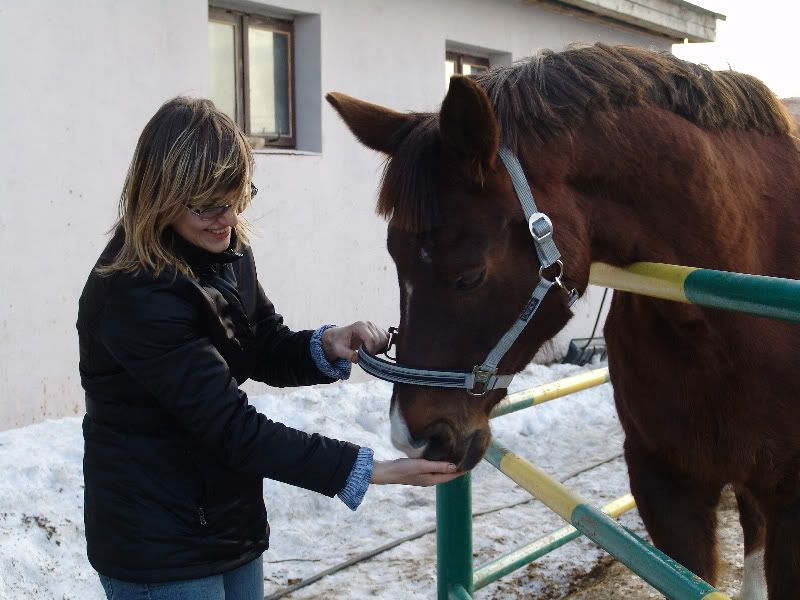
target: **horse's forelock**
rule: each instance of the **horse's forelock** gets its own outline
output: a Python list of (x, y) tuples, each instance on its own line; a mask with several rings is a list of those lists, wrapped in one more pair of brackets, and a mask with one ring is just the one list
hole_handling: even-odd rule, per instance
[(377, 213), (387, 219), (391, 219), (394, 225), (403, 230), (411, 232), (423, 232), (430, 231), (439, 223), (439, 205), (437, 195), (437, 181), (441, 149), (437, 115), (420, 115), (415, 125), (405, 136), (385, 165), (380, 190), (377, 207)]

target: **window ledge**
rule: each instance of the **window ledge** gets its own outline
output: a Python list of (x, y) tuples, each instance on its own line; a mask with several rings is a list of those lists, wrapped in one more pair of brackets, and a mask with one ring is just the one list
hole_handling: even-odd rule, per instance
[(321, 152), (316, 152), (300, 150), (289, 148), (260, 148), (258, 149), (253, 149), (252, 151), (254, 155), (285, 155), (308, 156), (312, 156), (317, 157), (321, 156)]

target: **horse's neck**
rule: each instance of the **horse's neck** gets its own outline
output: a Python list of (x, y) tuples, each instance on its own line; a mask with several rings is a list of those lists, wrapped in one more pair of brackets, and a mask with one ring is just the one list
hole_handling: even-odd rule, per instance
[(764, 136), (742, 132), (709, 133), (692, 126), (675, 115), (664, 115), (654, 124), (630, 122), (614, 134), (595, 136), (594, 148), (587, 146), (581, 153), (577, 172), (584, 174), (576, 183), (589, 198), (592, 239), (592, 260), (619, 264), (647, 260), (735, 270), (746, 270), (755, 266), (747, 257), (754, 254), (765, 233), (775, 228), (761, 206), (764, 194), (769, 194), (769, 179), (755, 145), (781, 146), (781, 139), (764, 140)]

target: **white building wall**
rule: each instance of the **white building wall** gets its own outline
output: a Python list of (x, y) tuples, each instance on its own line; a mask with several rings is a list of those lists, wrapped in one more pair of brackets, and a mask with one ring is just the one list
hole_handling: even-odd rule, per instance
[[(89, 270), (106, 241), (105, 233), (115, 218), (118, 197), (139, 132), (162, 101), (179, 94), (202, 95), (207, 91), (207, 4), (202, 0), (83, 0), (79, 2), (9, 0), (0, 7), (0, 132), (0, 251), (5, 259), (0, 264), (2, 320), (0, 331), (0, 430), (83, 411), (75, 327), (77, 301)], [(600, 41), (669, 48), (667, 40), (516, 0), (327, 0), (283, 0), (267, 6), (253, 1), (228, 5), (297, 14), (298, 56), (320, 74), (304, 80), (299, 73), (301, 144), (311, 152), (258, 152), (255, 180), (261, 193), (247, 215), (257, 231), (252, 242), (263, 286), (291, 326), (310, 329), (322, 323), (370, 319), (385, 326), (398, 322), (398, 295), (395, 271), (384, 245), (385, 225), (373, 212), (382, 159), (359, 145), (331, 109), (319, 99), (324, 92), (337, 90), (400, 110), (435, 110), (445, 94), (443, 59), (446, 47), (475, 47), (491, 50), (496, 63), (519, 59), (543, 48), (561, 49), (568, 41)], [(589, 334), (601, 293), (594, 291), (576, 309), (580, 319), (558, 338), (557, 347), (563, 350), (570, 337)], [(263, 391), (263, 386), (248, 384), (249, 391)]]

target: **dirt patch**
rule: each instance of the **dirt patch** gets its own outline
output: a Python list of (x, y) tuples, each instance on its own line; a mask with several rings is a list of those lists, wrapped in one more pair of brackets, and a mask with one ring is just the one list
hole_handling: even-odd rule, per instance
[[(47, 518), (37, 515), (31, 515), (23, 514), (21, 520), (28, 530), (35, 525), (42, 529), (45, 533), (48, 540), (54, 541), (57, 545), (61, 546), (61, 541), (57, 539), (53, 540), (54, 537), (57, 533), (57, 529), (50, 522)], [(4, 512), (2, 516), (6, 516)]]

